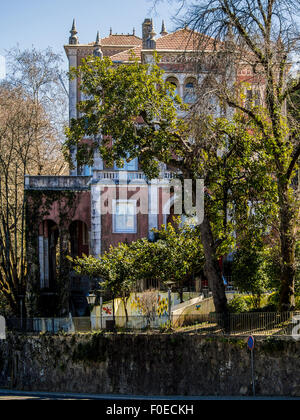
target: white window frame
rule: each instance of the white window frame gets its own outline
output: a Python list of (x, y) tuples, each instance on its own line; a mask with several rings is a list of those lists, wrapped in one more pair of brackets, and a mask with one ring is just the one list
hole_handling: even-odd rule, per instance
[[(112, 202), (113, 215), (113, 233), (121, 233), (136, 234), (137, 232), (137, 200), (130, 200), (121, 199), (117, 200), (113, 200)], [(134, 204), (135, 211), (133, 216), (134, 218), (134, 225), (133, 229), (126, 229), (125, 227), (121, 229), (117, 229), (117, 219), (116, 221), (117, 215), (116, 211), (117, 209), (117, 205), (123, 203)]]

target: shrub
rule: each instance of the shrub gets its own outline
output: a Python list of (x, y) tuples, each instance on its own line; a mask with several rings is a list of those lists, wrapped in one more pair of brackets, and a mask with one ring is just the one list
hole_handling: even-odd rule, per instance
[(259, 309), (261, 305), (261, 296), (267, 291), (270, 286), (270, 283), (268, 273), (268, 259), (266, 250), (262, 246), (257, 248), (251, 243), (246, 242), (239, 248), (234, 257), (233, 274), (233, 281), (236, 287), (242, 292), (247, 293), (251, 293), (253, 297), (253, 305), (255, 309)]
[(277, 308), (279, 307), (280, 297), (279, 292), (275, 292), (271, 294), (268, 299), (268, 305), (272, 305)]
[(237, 295), (228, 303), (228, 308), (231, 313), (241, 313), (248, 312), (251, 308), (251, 304), (249, 304), (249, 296), (245, 296)]
[(0, 293), (0, 316), (5, 316), (3, 317), (8, 318), (14, 315), (9, 305), (7, 300), (4, 296), (4, 295)]

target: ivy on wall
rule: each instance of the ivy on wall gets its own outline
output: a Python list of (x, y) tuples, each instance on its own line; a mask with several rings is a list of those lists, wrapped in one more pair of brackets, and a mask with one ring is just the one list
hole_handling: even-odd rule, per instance
[(74, 217), (78, 201), (78, 193), (74, 191), (36, 191), (26, 191), (26, 244), (27, 266), (26, 293), (26, 309), (28, 317), (36, 317), (43, 316), (43, 306), (41, 302), (40, 276), (39, 249), (38, 239), (39, 235), (39, 226), (43, 221), (48, 219), (54, 203), (58, 203), (58, 220), (59, 240), (57, 248), (57, 264), (56, 283), (55, 298), (53, 304), (53, 316), (63, 316), (68, 315), (69, 309), (70, 263), (66, 257), (70, 254), (70, 238), (69, 227)]

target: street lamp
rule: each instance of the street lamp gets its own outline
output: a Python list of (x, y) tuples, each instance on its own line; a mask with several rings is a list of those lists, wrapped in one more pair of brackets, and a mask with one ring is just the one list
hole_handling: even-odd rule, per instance
[[(88, 305), (89, 304), (91, 308), (95, 305), (97, 301), (99, 302), (100, 310), (100, 329), (102, 329), (102, 324), (103, 324), (102, 320), (103, 318), (102, 314), (103, 306), (103, 301), (102, 290), (96, 290), (92, 292), (87, 296)], [(98, 299), (99, 297), (99, 301)]]
[(88, 303), (91, 307), (95, 305), (96, 301), (96, 295), (94, 294), (89, 294), (87, 297), (87, 299)]
[(99, 297), (100, 313), (100, 328), (102, 331), (102, 322), (103, 316), (102, 312), (103, 308), (103, 301), (102, 290), (97, 290), (97, 293)]

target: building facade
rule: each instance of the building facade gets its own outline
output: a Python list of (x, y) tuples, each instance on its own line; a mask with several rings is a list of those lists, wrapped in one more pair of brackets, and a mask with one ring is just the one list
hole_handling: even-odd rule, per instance
[[(165, 165), (161, 165), (160, 179), (153, 182), (147, 179), (140, 169), (138, 159), (126, 163), (124, 168), (108, 167), (99, 154), (95, 153), (93, 167), (78, 167), (76, 160), (76, 150), (71, 150), (73, 168), (68, 176), (26, 176), (25, 183), (28, 206), (28, 243), (29, 277), (27, 299), (28, 314), (49, 315), (65, 315), (70, 312), (78, 316), (84, 315), (87, 309), (86, 297), (92, 287), (88, 278), (81, 278), (71, 273), (66, 259), (66, 255), (80, 256), (84, 254), (98, 256), (120, 242), (130, 242), (147, 237), (151, 239), (153, 228), (159, 228), (170, 220), (172, 212), (172, 199), (164, 191), (172, 178), (172, 174)], [(141, 63), (152, 63), (156, 51), (161, 57), (160, 65), (164, 72), (164, 78), (176, 86), (176, 91), (186, 103), (192, 104), (196, 99), (197, 86), (205, 85), (209, 69), (204, 67), (199, 71), (199, 63), (195, 59), (200, 41), (199, 34), (185, 28), (172, 33), (168, 33), (163, 22), (160, 36), (156, 35), (151, 19), (145, 19), (142, 26), (142, 38), (137, 37), (134, 31), (127, 35), (113, 34), (111, 29), (109, 36), (101, 38), (98, 32), (96, 41), (89, 44), (80, 44), (74, 20), (69, 41), (65, 48), (70, 68), (78, 68), (83, 58), (92, 55), (100, 57), (108, 56), (116, 64), (129, 62), (133, 53)], [(83, 98), (80, 88), (80, 80), (74, 79), (69, 82), (69, 114), (70, 120), (78, 116), (77, 105)], [(212, 51), (215, 47), (213, 40), (207, 39), (207, 52)], [(102, 211), (104, 203), (114, 211), (109, 212)]]

